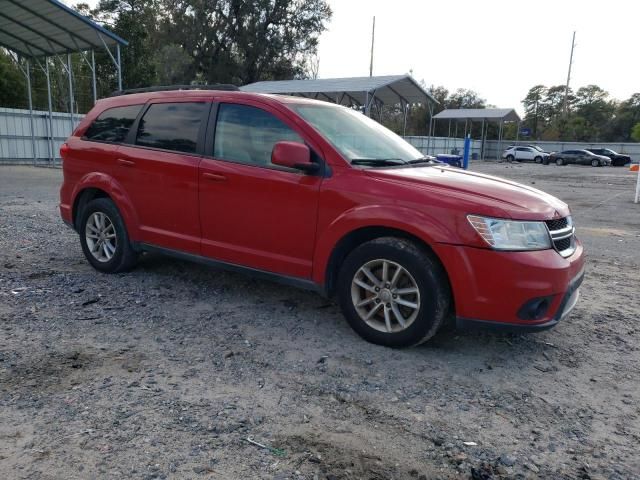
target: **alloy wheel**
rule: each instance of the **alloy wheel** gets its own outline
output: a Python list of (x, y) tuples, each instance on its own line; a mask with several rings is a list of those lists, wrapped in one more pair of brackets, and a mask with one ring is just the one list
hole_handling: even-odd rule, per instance
[(86, 221), (85, 232), (85, 237), (88, 249), (94, 258), (100, 262), (109, 262), (113, 257), (117, 248), (117, 238), (114, 224), (108, 216), (102, 212), (98, 211), (91, 214)]
[(361, 319), (368, 325), (378, 331), (388, 333), (400, 332), (408, 328), (415, 320), (420, 310), (421, 301), (419, 288), (416, 281), (409, 271), (396, 262), (384, 259), (376, 259), (368, 262), (356, 271), (352, 281), (351, 290), (352, 301), (356, 311)]

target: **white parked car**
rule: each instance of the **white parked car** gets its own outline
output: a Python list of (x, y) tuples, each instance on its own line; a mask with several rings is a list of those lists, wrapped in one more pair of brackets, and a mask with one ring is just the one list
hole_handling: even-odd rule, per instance
[(550, 155), (539, 148), (541, 147), (531, 146), (510, 146), (502, 153), (502, 158), (510, 162), (515, 160), (522, 161), (534, 161), (537, 163), (543, 163), (543, 160)]

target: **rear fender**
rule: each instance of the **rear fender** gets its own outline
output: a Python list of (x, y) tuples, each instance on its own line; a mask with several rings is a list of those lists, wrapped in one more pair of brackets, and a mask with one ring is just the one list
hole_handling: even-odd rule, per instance
[[(91, 172), (82, 177), (77, 183), (72, 193), (72, 201), (71, 205), (75, 205), (77, 197), (86, 189), (93, 188), (104, 191), (113, 201), (121, 214), (129, 236), (132, 241), (136, 241), (140, 239), (139, 221), (136, 212), (130, 199), (121, 185), (112, 177), (106, 174), (98, 172)], [(74, 212), (76, 216), (80, 212)]]

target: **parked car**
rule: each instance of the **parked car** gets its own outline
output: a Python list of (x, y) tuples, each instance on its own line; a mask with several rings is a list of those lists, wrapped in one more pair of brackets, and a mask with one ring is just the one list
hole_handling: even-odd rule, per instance
[(628, 155), (618, 153), (610, 149), (602, 148), (591, 148), (586, 150), (594, 154), (607, 157), (612, 160), (611, 161), (612, 166), (623, 166), (631, 162), (631, 157)]
[(522, 161), (534, 161), (537, 163), (542, 163), (544, 159), (548, 157), (549, 154), (531, 146), (513, 146), (506, 149), (502, 154), (502, 158), (510, 162), (515, 160)]
[(566, 318), (577, 302), (585, 264), (582, 244), (576, 237), (569, 207), (557, 198), (528, 186), (435, 163), (382, 125), (351, 109), (311, 99), (222, 90), (185, 90), (124, 94), (98, 101), (61, 148), (64, 178), (60, 192), (60, 210), (63, 220), (78, 232), (84, 256), (97, 271), (108, 273), (129, 271), (144, 252), (158, 252), (309, 289), (337, 299), (351, 327), (369, 342), (396, 347), (416, 345), (432, 337), (447, 320), (455, 318), (459, 327), (491, 327), (533, 332), (549, 328)]
[(570, 164), (577, 164), (590, 165), (594, 167), (605, 166), (611, 166), (611, 159), (605, 156), (595, 154), (586, 150), (566, 150), (561, 152), (554, 152), (550, 154), (548, 158), (543, 161), (544, 165), (548, 165), (550, 163), (555, 163), (559, 166)]

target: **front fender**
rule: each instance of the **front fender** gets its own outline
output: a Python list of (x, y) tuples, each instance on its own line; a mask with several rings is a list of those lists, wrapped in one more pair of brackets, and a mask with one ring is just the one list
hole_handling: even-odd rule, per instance
[[(104, 191), (113, 201), (116, 205), (121, 215), (130, 238), (133, 241), (139, 240), (140, 236), (139, 223), (138, 217), (131, 201), (121, 184), (111, 176), (104, 173), (96, 172), (91, 172), (82, 177), (76, 184), (72, 193), (72, 200), (71, 205), (75, 206), (78, 198), (86, 189), (93, 188)], [(74, 212), (74, 221), (76, 213), (78, 212)]]
[(391, 205), (371, 205), (369, 206), (358, 206), (344, 212), (333, 220), (328, 226), (319, 233), (314, 254), (313, 269), (313, 280), (320, 285), (325, 283), (328, 262), (334, 249), (341, 239), (350, 233), (359, 229), (370, 227), (384, 227), (404, 231), (422, 240), (429, 245), (439, 242), (451, 241), (455, 234), (436, 218), (422, 211), (415, 210), (411, 208)]

